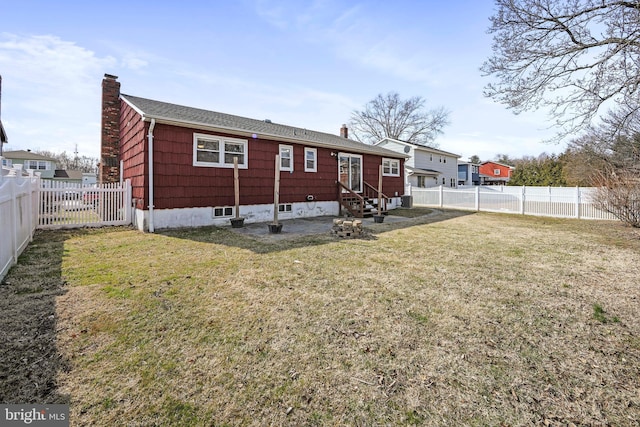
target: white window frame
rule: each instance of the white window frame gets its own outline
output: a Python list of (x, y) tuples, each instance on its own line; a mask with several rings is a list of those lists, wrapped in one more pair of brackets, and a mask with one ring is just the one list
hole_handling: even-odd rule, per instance
[(497, 169), (494, 169), (494, 176), (497, 176), (501, 175), (501, 170), (499, 168), (495, 168)]
[[(317, 172), (317, 149), (315, 148), (305, 147), (304, 152), (304, 156), (305, 172)], [(311, 166), (310, 168), (308, 163), (310, 160), (308, 157), (309, 154), (312, 154), (313, 158), (312, 161), (313, 163), (312, 168)]]
[[(231, 168), (235, 167), (233, 161), (229, 162), (225, 162), (226, 155), (242, 154), (243, 160), (238, 162), (238, 167), (241, 169), (248, 169), (248, 140), (207, 134), (194, 133), (193, 140), (193, 166), (204, 167)], [(197, 156), (199, 150), (198, 145), (199, 140), (218, 142), (218, 149), (219, 157), (218, 162), (214, 162), (198, 161)], [(227, 143), (242, 146), (242, 153), (231, 152), (227, 153), (225, 149)]]
[[(392, 176), (396, 177), (400, 176), (400, 162), (398, 159), (386, 158), (382, 158), (383, 173), (381, 174), (384, 176)], [(394, 167), (395, 164), (395, 168)], [(395, 169), (395, 173), (394, 170)]]
[[(288, 145), (281, 144), (279, 145), (280, 165), (280, 171), (286, 171), (293, 172), (294, 168), (294, 154), (293, 147), (292, 145)], [(283, 151), (287, 151), (285, 150), (289, 150), (290, 154), (289, 158), (290, 162), (289, 166), (283, 166), (283, 160), (288, 157), (283, 156)]]
[(24, 165), (26, 169), (37, 170), (50, 170), (49, 162), (47, 161), (35, 160), (26, 160)]
[(2, 166), (9, 167), (10, 169), (13, 165), (12, 164), (12, 159), (8, 159), (4, 158), (2, 160)]

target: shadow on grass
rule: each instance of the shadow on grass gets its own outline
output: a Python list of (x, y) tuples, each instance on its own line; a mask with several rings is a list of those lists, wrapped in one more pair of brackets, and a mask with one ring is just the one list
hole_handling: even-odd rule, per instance
[(59, 394), (56, 381), (58, 373), (67, 367), (66, 361), (60, 354), (56, 345), (57, 326), (56, 297), (65, 293), (64, 282), (61, 273), (61, 266), (67, 232), (50, 232), (37, 232), (33, 240), (20, 257), (18, 264), (12, 267), (0, 285), (0, 376), (0, 403), (25, 403), (40, 404), (69, 403), (69, 396)]
[[(204, 227), (160, 230), (155, 233), (170, 237), (190, 240), (203, 243), (215, 243), (252, 251), (261, 254), (312, 246), (327, 244), (342, 240), (331, 232), (334, 217), (318, 217), (290, 220), (283, 220), (283, 232), (279, 234), (268, 234), (268, 222), (245, 225), (242, 229), (234, 229), (230, 227), (220, 227), (210, 226)], [(388, 221), (378, 224), (367, 220), (363, 225), (363, 234), (355, 239), (368, 240), (376, 240), (380, 234), (396, 230), (427, 224), (431, 224), (476, 213), (469, 211), (430, 209), (419, 208), (418, 210), (406, 209), (398, 210)]]

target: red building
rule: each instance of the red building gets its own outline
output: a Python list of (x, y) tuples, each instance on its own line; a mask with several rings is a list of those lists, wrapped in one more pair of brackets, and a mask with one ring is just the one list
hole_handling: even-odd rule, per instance
[(506, 185), (511, 178), (514, 168), (511, 166), (489, 161), (483, 163), (479, 166), (479, 170), (481, 185)]
[(365, 200), (372, 189), (378, 187), (380, 166), (382, 166), (383, 190), (388, 210), (399, 206), (403, 188), (405, 155), (348, 139), (346, 126), (342, 127), (340, 136), (280, 124), (178, 105), (122, 94), (117, 77), (106, 74), (102, 84), (102, 132), (100, 181), (104, 183), (127, 179), (131, 181), (134, 204), (134, 222), (138, 228), (151, 231), (158, 228), (229, 224), (229, 218), (235, 216), (234, 157), (238, 160), (240, 214), (248, 222), (266, 222), (273, 218), (276, 155), (280, 160), (279, 218), (287, 218), (338, 215), (349, 210), (357, 215), (352, 200), (347, 204), (343, 195), (347, 193)]

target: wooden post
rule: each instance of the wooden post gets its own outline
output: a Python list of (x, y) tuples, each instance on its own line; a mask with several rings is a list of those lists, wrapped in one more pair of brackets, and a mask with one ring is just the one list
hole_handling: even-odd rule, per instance
[(234, 156), (234, 183), (235, 205), (235, 218), (239, 218), (240, 217), (239, 212), (239, 181), (238, 160), (238, 156)]
[(379, 167), (379, 172), (378, 193), (378, 215), (382, 215), (382, 191), (383, 177), (382, 179), (383, 168), (382, 163)]
[(276, 154), (275, 161), (275, 172), (274, 195), (274, 220), (273, 222), (276, 226), (278, 223), (278, 217), (279, 197), (280, 175), (280, 156)]

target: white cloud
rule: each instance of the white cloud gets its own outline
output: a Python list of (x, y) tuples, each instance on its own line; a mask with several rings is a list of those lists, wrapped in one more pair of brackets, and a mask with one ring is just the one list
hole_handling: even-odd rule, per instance
[(112, 68), (118, 62), (112, 57), (99, 57), (93, 52), (74, 43), (49, 35), (20, 36), (4, 33), (0, 35), (0, 68), (3, 74), (3, 119), (9, 138), (8, 150), (21, 149), (38, 149), (72, 153), (78, 146), (79, 154), (98, 158), (99, 145), (100, 98), (98, 81), (105, 69)]

